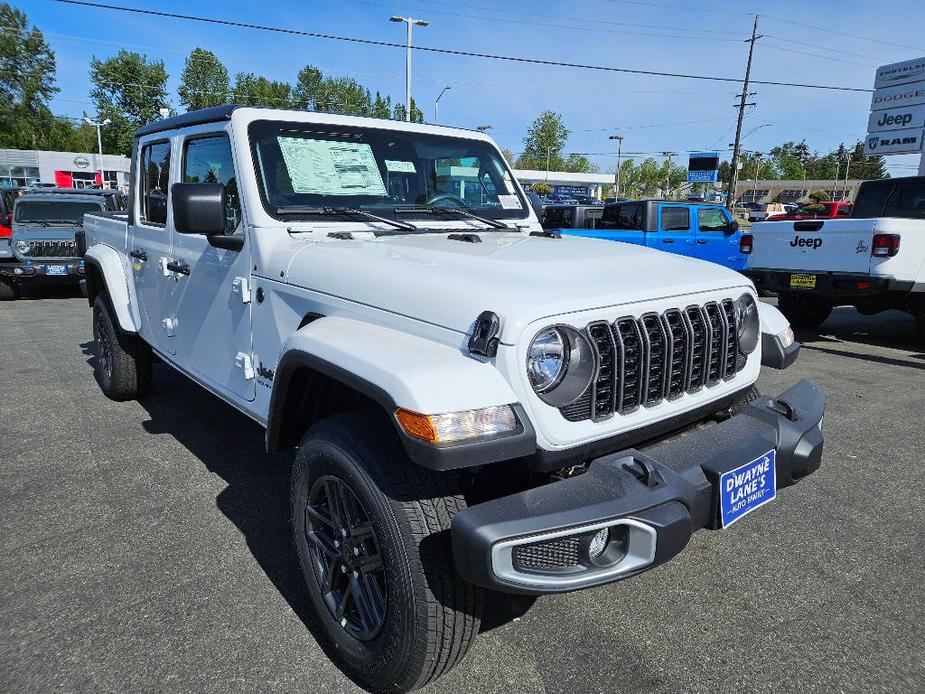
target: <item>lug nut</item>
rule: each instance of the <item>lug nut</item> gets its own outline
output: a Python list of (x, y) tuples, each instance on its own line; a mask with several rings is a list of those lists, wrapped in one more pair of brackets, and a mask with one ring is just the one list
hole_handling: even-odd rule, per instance
[(359, 556), (360, 552), (359, 553), (359, 548), (355, 547), (354, 546), (353, 551), (354, 556)]
[(339, 548), (340, 546), (340, 542), (339, 540), (335, 540), (334, 543), (335, 548)]
[(342, 564), (340, 567), (342, 573), (346, 573), (347, 570), (345, 565)]

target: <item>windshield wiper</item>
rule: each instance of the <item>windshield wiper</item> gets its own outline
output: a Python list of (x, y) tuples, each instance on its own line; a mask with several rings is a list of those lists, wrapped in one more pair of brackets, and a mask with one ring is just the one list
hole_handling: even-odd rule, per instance
[(276, 210), (276, 214), (300, 214), (330, 216), (342, 216), (346, 215), (361, 216), (371, 220), (381, 222), (396, 228), (408, 231), (419, 231), (418, 227), (410, 223), (386, 218), (358, 208), (344, 208), (296, 206), (280, 208)]
[(76, 226), (82, 226), (83, 222), (78, 220), (58, 219), (53, 220), (46, 220), (46, 226), (53, 224), (68, 224)]
[(51, 224), (47, 221), (43, 220), (18, 220), (22, 224), (31, 224), (42, 225), (43, 227), (47, 227)]
[(461, 208), (436, 206), (413, 206), (411, 207), (403, 207), (394, 209), (396, 213), (409, 212), (413, 213), (434, 214), (446, 215), (451, 214), (457, 214), (480, 222), (496, 229), (510, 230), (509, 226), (496, 220), (480, 216)]

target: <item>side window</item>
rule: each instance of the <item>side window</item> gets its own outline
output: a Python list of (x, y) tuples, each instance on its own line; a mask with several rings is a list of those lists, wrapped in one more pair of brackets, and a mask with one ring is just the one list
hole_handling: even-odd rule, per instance
[(840, 217), (850, 217), (852, 210), (852, 205), (843, 205), (838, 208), (836, 215)]
[(728, 225), (726, 218), (722, 210), (715, 208), (697, 209), (698, 225), (700, 231), (712, 232), (725, 231)]
[(170, 142), (159, 142), (146, 145), (142, 148), (141, 157), (141, 219), (151, 224), (164, 225), (167, 220), (167, 204), (169, 188), (170, 154)]
[(688, 231), (690, 228), (690, 210), (686, 207), (670, 207), (666, 206), (661, 208), (661, 229), (664, 231)]
[(233, 234), (238, 227), (241, 216), (240, 199), (238, 191), (229, 137), (223, 134), (213, 136), (199, 137), (185, 141), (182, 178), (184, 183), (221, 183), (225, 188), (226, 199), (225, 218), (226, 234)]
[(621, 204), (606, 207), (603, 212), (601, 224), (601, 228), (625, 230), (642, 230), (642, 205), (638, 204)]

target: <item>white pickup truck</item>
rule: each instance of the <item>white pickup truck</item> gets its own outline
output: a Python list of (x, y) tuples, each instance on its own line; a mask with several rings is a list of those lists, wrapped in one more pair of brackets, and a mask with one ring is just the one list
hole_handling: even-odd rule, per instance
[(746, 272), (758, 288), (779, 293), (779, 307), (794, 326), (816, 328), (828, 317), (835, 305), (851, 305), (866, 316), (889, 309), (903, 310), (915, 316), (919, 341), (925, 345), (925, 176), (864, 182), (860, 187), (851, 217), (817, 220), (758, 222), (753, 228), (753, 242)]
[(784, 369), (798, 354), (788, 322), (774, 307), (758, 303), (750, 280), (715, 264), (625, 244), (578, 238), (545, 232), (496, 145), (485, 134), (458, 129), (306, 112), (227, 106), (190, 113), (146, 125), (135, 134), (128, 216), (104, 213), (86, 216), (86, 293), (93, 310), (96, 376), (105, 395), (117, 400), (142, 397), (151, 382), (154, 356), (265, 427), (268, 451), (296, 450), (291, 475), (292, 535), (312, 605), (340, 666), (371, 690), (405, 691), (424, 685), (458, 663), (478, 633), (484, 589), (537, 595), (588, 588), (634, 576), (673, 558), (699, 528), (723, 528), (775, 499), (778, 491), (815, 471), (821, 464), (825, 394), (805, 380), (773, 398), (759, 395), (754, 386), (762, 364)]

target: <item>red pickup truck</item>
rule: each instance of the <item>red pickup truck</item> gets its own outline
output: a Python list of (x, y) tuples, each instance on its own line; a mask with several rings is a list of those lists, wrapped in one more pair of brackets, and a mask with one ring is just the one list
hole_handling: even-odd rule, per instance
[(853, 207), (853, 202), (832, 201), (827, 202), (817, 202), (807, 203), (800, 206), (792, 212), (785, 214), (770, 215), (765, 221), (800, 220), (815, 219), (826, 219), (840, 217), (850, 217)]

